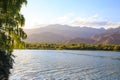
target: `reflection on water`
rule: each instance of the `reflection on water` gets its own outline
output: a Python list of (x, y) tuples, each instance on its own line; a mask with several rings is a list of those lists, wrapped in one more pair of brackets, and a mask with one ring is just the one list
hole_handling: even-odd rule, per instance
[(11, 73), (10, 80), (120, 80), (120, 52), (101, 51), (87, 51), (61, 50), (15, 50), (14, 53), (15, 57), (16, 55), (14, 68), (15, 69), (11, 70)]

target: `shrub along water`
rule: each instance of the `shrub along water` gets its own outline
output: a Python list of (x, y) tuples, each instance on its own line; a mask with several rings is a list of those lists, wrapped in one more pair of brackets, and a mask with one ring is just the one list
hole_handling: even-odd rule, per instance
[(116, 51), (120, 51), (120, 45), (116, 45), (104, 44), (87, 44), (83, 43), (73, 44), (66, 44), (64, 43), (60, 44), (46, 43), (26, 43), (26, 49), (43, 49), (44, 51), (44, 49), (48, 50), (46, 49), (51, 50), (64, 50), (62, 49), (67, 50), (101, 50)]
[(2, 51), (0, 51), (0, 80), (7, 80), (9, 77), (11, 67), (12, 69), (13, 64), (13, 60), (12, 56), (7, 55), (6, 52)]

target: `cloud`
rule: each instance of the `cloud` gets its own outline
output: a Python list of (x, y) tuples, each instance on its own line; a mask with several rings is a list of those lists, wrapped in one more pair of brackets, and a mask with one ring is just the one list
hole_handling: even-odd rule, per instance
[(94, 15), (90, 17), (86, 17), (82, 18), (80, 17), (75, 19), (71, 21), (69, 25), (77, 26), (81, 26), (94, 27), (98, 27), (96, 28), (102, 27), (108, 24), (108, 21), (106, 20), (104, 20), (98, 17), (98, 15)]
[(68, 25), (77, 26), (82, 26), (80, 27), (84, 26), (88, 27), (99, 28), (103, 27), (107, 29), (108, 28), (115, 28), (119, 26), (120, 26), (120, 22), (114, 22), (107, 20), (104, 19), (99, 17), (97, 14), (94, 15), (90, 17), (88, 17), (80, 18), (82, 17), (76, 18), (70, 21)]
[(115, 28), (120, 27), (120, 22), (110, 22), (106, 25), (105, 26), (106, 29), (111, 28)]
[(99, 28), (107, 28), (105, 29), (111, 28), (115, 28), (120, 26), (120, 22), (113, 22), (109, 20), (101, 18), (98, 14), (92, 15), (94, 16), (86, 17), (74, 17), (76, 16), (72, 13), (67, 14), (65, 15), (52, 20), (51, 20), (50, 24), (59, 24), (66, 25), (75, 26), (79, 26), (84, 27), (84, 26), (88, 27)]
[(67, 25), (74, 26), (78, 26), (82, 27), (86, 26), (86, 27), (101, 28), (107, 28), (105, 29), (111, 28), (115, 28), (120, 26), (120, 22), (115, 22), (102, 18), (97, 14), (93, 15), (89, 17), (76, 17), (75, 14), (71, 13), (69, 13), (67, 14), (62, 16), (55, 19), (48, 20), (44, 21), (41, 20), (41, 22), (39, 19), (37, 20), (33, 18), (31, 19), (34, 20), (34, 24), (31, 24), (33, 22), (28, 21), (30, 22), (26, 22), (30, 24), (27, 26), (30, 26), (28, 27), (34, 26), (39, 27), (40, 26), (41, 28), (41, 25), (58, 24)]
[(53, 23), (58, 24), (68, 24), (72, 19), (74, 15), (73, 13), (69, 13), (67, 14), (62, 16), (55, 19), (50, 23), (52, 23), (55, 24)]

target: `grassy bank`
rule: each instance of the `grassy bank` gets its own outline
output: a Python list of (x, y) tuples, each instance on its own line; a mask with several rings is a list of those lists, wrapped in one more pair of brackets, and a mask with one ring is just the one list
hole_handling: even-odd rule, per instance
[(48, 50), (99, 50), (114, 51), (120, 51), (120, 45), (116, 45), (104, 44), (86, 44), (82, 43), (76, 44), (60, 44), (46, 43), (26, 43), (26, 45), (25, 49), (33, 49)]

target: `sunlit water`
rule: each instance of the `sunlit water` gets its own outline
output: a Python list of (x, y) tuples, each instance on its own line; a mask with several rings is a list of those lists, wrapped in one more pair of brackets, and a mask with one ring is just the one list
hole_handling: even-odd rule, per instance
[(14, 53), (15, 57), (16, 55), (14, 68), (15, 69), (11, 70), (11, 73), (10, 80), (120, 80), (120, 52), (102, 51), (88, 51), (70, 50), (15, 50)]

